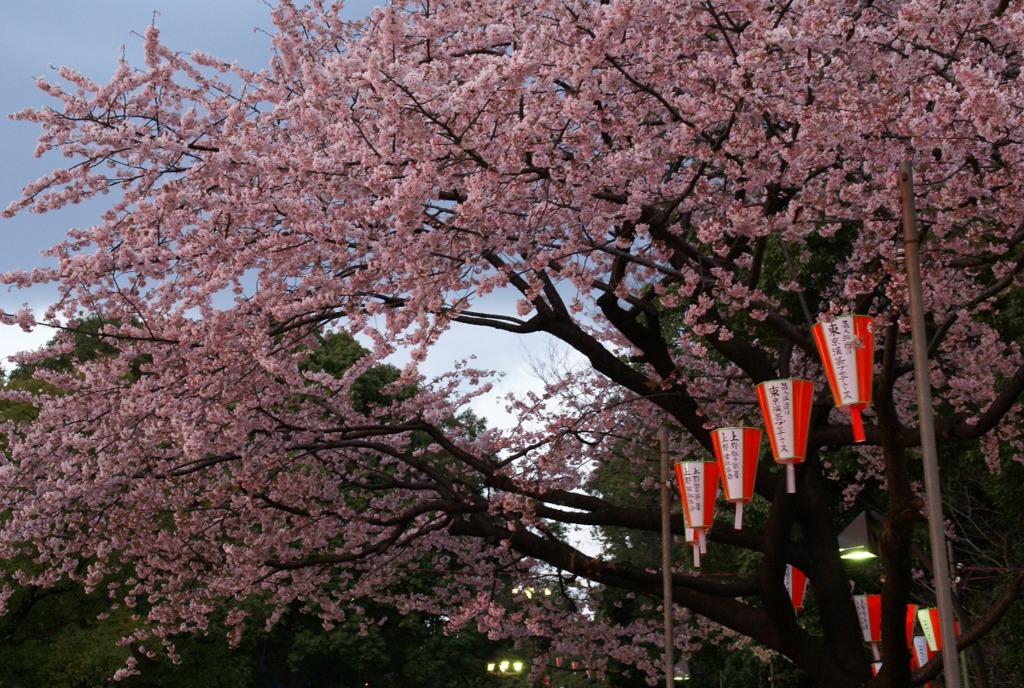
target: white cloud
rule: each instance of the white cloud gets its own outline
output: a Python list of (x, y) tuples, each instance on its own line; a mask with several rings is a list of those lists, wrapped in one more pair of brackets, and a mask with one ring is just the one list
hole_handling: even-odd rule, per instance
[(8, 371), (14, 369), (14, 364), (10, 362), (10, 357), (18, 353), (37, 349), (43, 346), (52, 339), (55, 333), (48, 327), (38, 327), (30, 332), (23, 331), (19, 326), (11, 325), (0, 325), (0, 367)]

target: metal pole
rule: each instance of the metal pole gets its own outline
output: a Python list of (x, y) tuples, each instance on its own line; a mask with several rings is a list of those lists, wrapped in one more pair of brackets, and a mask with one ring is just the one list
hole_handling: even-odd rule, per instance
[(670, 479), (668, 451), (668, 428), (662, 425), (659, 431), (660, 477), (662, 552), (663, 586), (664, 630), (664, 658), (665, 688), (674, 688), (673, 626), (672, 576), (670, 500)]
[[(955, 570), (956, 566), (954, 554), (951, 541), (946, 542), (947, 557), (949, 564), (948, 574), (951, 582), (951, 586), (955, 587), (958, 580)], [(963, 688), (970, 688), (971, 684), (970, 682), (968, 660), (966, 651), (960, 651), (959, 656), (963, 684)]]
[(946, 688), (961, 688), (960, 675), (953, 616), (952, 593), (948, 574), (949, 568), (946, 550), (941, 500), (941, 491), (936, 450), (924, 314), (919, 257), (919, 241), (913, 187), (913, 173), (910, 161), (903, 161), (900, 166), (899, 182), (902, 210), (905, 259), (909, 297), (915, 374), (919, 408), (919, 421), (929, 532), (940, 629), (943, 645), (941, 649), (944, 664)]

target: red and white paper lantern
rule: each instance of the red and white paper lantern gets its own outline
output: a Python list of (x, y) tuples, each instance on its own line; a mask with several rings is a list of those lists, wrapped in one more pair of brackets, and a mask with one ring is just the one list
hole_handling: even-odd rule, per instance
[[(929, 648), (933, 653), (938, 652), (942, 649), (943, 639), (941, 633), (939, 617), (939, 610), (936, 608), (926, 608), (918, 611), (917, 618), (926, 639)], [(954, 619), (954, 635), (959, 635), (958, 623)]]
[(806, 594), (807, 584), (807, 577), (801, 570), (787, 564), (784, 576), (784, 582), (787, 592), (796, 611), (802, 611)]
[(694, 567), (700, 567), (700, 554), (706, 553), (706, 532), (712, 525), (718, 486), (719, 472), (718, 464), (714, 462), (688, 461), (675, 464), (675, 470), (684, 512), (684, 519), (687, 527), (692, 528), (696, 533), (698, 546), (694, 548)]
[(756, 389), (774, 459), (778, 463), (786, 466), (787, 482), (787, 491), (791, 493), (795, 492), (795, 465), (803, 462), (806, 457), (807, 439), (814, 391), (813, 383), (807, 380), (787, 378), (760, 383)]
[[(882, 604), (882, 598), (880, 594), (855, 596), (854, 601), (864, 640), (872, 645), (872, 651), (876, 660), (880, 658), (878, 644), (881, 640)], [(905, 624), (905, 641), (908, 647), (911, 646), (918, 609), (917, 605), (908, 604), (906, 609)]]
[(762, 433), (760, 429), (747, 427), (727, 427), (714, 430), (711, 437), (717, 462), (719, 467), (725, 499), (735, 504), (734, 529), (742, 529), (743, 504), (752, 500)]
[(847, 408), (850, 413), (854, 442), (862, 442), (866, 440), (861, 412), (871, 401), (874, 346), (873, 325), (874, 319), (868, 316), (846, 315), (826, 321), (820, 321), (812, 327), (812, 334), (823, 362), (828, 381), (837, 406)]
[[(912, 643), (912, 669), (923, 667), (936, 653), (929, 648), (926, 636), (913, 636)], [(925, 688), (929, 688), (933, 684), (929, 683), (925, 684)]]
[(880, 659), (878, 644), (881, 639), (881, 595), (874, 594), (870, 595), (858, 595), (853, 598), (863, 636), (864, 641), (871, 644), (873, 656), (876, 660)]

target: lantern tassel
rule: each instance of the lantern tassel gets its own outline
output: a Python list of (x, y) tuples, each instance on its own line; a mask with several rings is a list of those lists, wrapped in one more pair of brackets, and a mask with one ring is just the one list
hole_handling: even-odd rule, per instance
[(737, 531), (742, 529), (743, 511), (743, 502), (737, 502), (735, 508), (735, 514), (734, 527)]
[(693, 548), (693, 563), (695, 568), (700, 568), (700, 550), (698, 545), (694, 543)]
[(791, 494), (796, 492), (795, 465), (792, 463), (786, 463), (787, 492)]

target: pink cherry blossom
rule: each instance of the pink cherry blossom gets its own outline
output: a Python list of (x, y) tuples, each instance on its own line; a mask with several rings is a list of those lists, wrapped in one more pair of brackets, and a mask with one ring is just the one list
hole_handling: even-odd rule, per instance
[[(106, 85), (65, 67), (55, 82), (39, 81), (52, 105), (16, 114), (42, 128), (37, 153), (67, 156), (55, 172), (30, 183), (4, 213), (48, 212), (101, 195), (109, 210), (49, 250), (60, 267), (7, 274), (8, 285), (54, 284), (60, 297), (45, 313), (3, 314), (3, 322), (73, 328), (85, 318), (99, 319), (117, 354), (44, 375), (52, 390), (34, 397), (38, 418), (5, 428), (10, 444), (0, 469), (8, 516), (0, 525), (0, 556), (28, 555), (38, 564), (13, 579), (46, 586), (67, 575), (92, 585), (129, 563), (136, 577), (111, 593), (114, 605), (146, 599), (151, 609), (132, 644), (206, 626), (212, 610), (255, 593), (282, 607), (299, 600), (332, 624), (367, 596), (477, 624), (495, 638), (542, 634), (600, 671), (610, 657), (657, 675), (658, 614), (621, 626), (586, 614), (603, 585), (657, 598), (661, 576), (639, 565), (588, 555), (560, 537), (557, 525), (618, 526), (657, 531), (657, 514), (591, 490), (593, 466), (625, 461), (640, 488), (656, 479), (656, 431), (668, 422), (675, 455), (709, 454), (713, 427), (761, 423), (753, 385), (777, 377), (802, 376), (822, 384), (796, 495), (777, 488), (780, 473), (764, 462), (757, 489), (772, 507), (766, 530), (712, 529), (711, 546), (749, 549), (760, 556), (759, 576), (730, 579), (675, 573), (676, 614), (699, 618), (726, 638), (747, 637), (787, 657), (819, 685), (851, 688), (870, 680), (845, 573), (835, 551), (836, 493), (885, 484), (892, 548), (910, 537), (915, 491), (906, 456), (918, 445), (896, 171), (904, 158), (915, 163), (938, 433), (979, 443), (993, 469), (1020, 458), (1024, 367), (1017, 333), (1005, 331), (1000, 310), (1021, 299), (1024, 200), (1024, 9), (996, 0), (833, 2), (456, 0), (388, 6), (357, 23), (345, 23), (331, 4), (280, 2), (270, 64), (259, 72), (165, 47), (155, 26), (145, 33), (145, 65), (123, 65)], [(518, 425), (473, 433), (453, 419), (490, 381), (487, 346), (473, 363), (432, 381), (416, 367), (440, 336), (457, 324), (558, 340), (588, 364), (507, 403)], [(855, 311), (878, 319), (874, 405), (865, 411), (866, 448), (853, 450), (847, 415), (832, 408), (809, 328), (819, 318)], [(356, 378), (402, 349), (412, 356), (395, 388), (417, 383), (415, 394), (369, 410), (353, 408), (348, 392)], [(304, 366), (321, 333), (356, 334), (371, 352), (338, 379)], [(794, 620), (781, 579), (787, 562), (808, 573), (826, 634), (812, 637)], [(910, 594), (912, 567), (889, 550), (881, 592), (902, 610)], [(408, 571), (434, 571), (446, 581), (430, 595), (395, 593)], [(908, 685), (906, 648), (883, 644), (887, 686)], [(564, 597), (511, 604), (509, 591), (545, 577)], [(834, 489), (837, 450), (859, 451), (857, 482)], [(488, 295), (508, 296), (506, 312), (479, 306)], [(1004, 610), (980, 616), (975, 642)], [(1005, 588), (1011, 600), (1024, 575)], [(228, 617), (241, 633), (244, 614)]]

